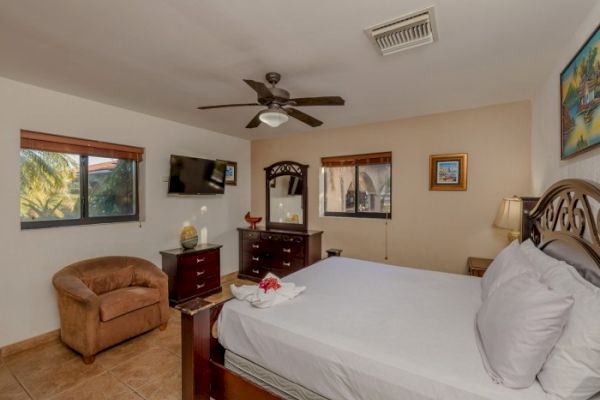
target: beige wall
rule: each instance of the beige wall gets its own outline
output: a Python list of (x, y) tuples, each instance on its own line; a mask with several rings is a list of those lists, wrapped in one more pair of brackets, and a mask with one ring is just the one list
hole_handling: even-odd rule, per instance
[(569, 45), (564, 49), (560, 58), (556, 63), (551, 73), (537, 92), (532, 101), (532, 178), (533, 190), (535, 194), (540, 194), (549, 186), (560, 179), (569, 178), (578, 178), (589, 179), (600, 183), (600, 148), (595, 149), (569, 160), (561, 161), (560, 156), (560, 106), (559, 77), (562, 70), (596, 28), (600, 19), (600, 2), (590, 13), (587, 18), (574, 33)]
[[(238, 270), (237, 227), (243, 223), (243, 215), (249, 209), (250, 187), (250, 142), (244, 140), (32, 86), (0, 78), (0, 180), (2, 184), (0, 197), (0, 347), (58, 328), (59, 324), (55, 295), (51, 282), (52, 275), (64, 265), (86, 258), (107, 255), (127, 255), (143, 257), (161, 265), (159, 250), (178, 247), (178, 234), (184, 221), (207, 227), (209, 240), (223, 245), (221, 262), (223, 274)], [(20, 227), (19, 210), (19, 132), (21, 128), (145, 147), (146, 154), (142, 164), (143, 178), (141, 182), (145, 220), (141, 225), (134, 222), (21, 231)], [(224, 196), (168, 197), (165, 179), (169, 174), (169, 154), (178, 154), (237, 161), (239, 170), (238, 186), (227, 186)], [(201, 216), (200, 209), (206, 205), (208, 212)]]
[[(319, 178), (321, 157), (387, 151), (393, 151), (393, 219), (389, 224), (389, 258), (387, 263), (461, 273), (466, 272), (465, 263), (468, 255), (493, 257), (506, 243), (505, 232), (491, 227), (502, 196), (530, 194), (530, 107), (528, 101), (475, 109), (339, 129), (324, 130), (252, 142), (252, 213), (261, 216), (265, 215), (264, 167), (276, 161), (291, 160), (309, 164), (309, 229), (324, 229), (323, 250), (334, 247), (343, 249), (345, 256), (384, 262), (385, 221), (381, 220), (323, 217), (319, 217)], [(468, 192), (432, 192), (428, 190), (428, 166), (430, 154), (469, 152)]]

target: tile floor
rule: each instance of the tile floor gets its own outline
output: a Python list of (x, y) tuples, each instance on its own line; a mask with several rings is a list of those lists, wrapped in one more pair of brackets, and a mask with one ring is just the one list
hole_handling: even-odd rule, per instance
[[(32, 349), (0, 359), (0, 400), (105, 400), (181, 400), (181, 324), (179, 312), (172, 310), (168, 328), (162, 332), (157, 329), (118, 345), (97, 355), (96, 360), (91, 366), (83, 364), (81, 357), (58, 341), (42, 345)], [(228, 288), (231, 281), (240, 284), (251, 284), (252, 282), (236, 280), (228, 277), (223, 280), (223, 292), (207, 299), (211, 301), (218, 301), (232, 297)]]

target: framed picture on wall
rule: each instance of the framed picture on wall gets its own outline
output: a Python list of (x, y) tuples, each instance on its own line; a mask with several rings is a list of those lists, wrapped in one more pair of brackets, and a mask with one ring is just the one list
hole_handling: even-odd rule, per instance
[(450, 154), (430, 155), (430, 190), (435, 191), (462, 191), (467, 190), (467, 153)]
[(225, 180), (226, 185), (231, 185), (236, 186), (237, 184), (237, 162), (230, 161), (226, 161)]
[(600, 49), (600, 25), (577, 52), (577, 53), (561, 73), (560, 78), (561, 112), (561, 159), (567, 159), (596, 147), (600, 144), (600, 57), (598, 53)]

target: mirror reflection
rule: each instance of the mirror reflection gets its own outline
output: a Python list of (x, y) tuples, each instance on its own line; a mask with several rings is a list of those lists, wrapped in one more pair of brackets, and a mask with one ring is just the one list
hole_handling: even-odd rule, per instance
[(302, 178), (289, 175), (283, 175), (270, 180), (269, 184), (270, 196), (270, 222), (281, 223), (302, 224), (303, 218), (302, 199), (303, 183)]

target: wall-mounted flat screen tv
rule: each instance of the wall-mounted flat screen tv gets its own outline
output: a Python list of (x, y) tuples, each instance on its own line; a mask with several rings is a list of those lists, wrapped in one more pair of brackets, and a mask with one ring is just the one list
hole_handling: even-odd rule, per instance
[(201, 195), (224, 194), (225, 178), (226, 161), (212, 160), (174, 155), (171, 155), (170, 162), (170, 173), (168, 189), (168, 194), (193, 195)]

